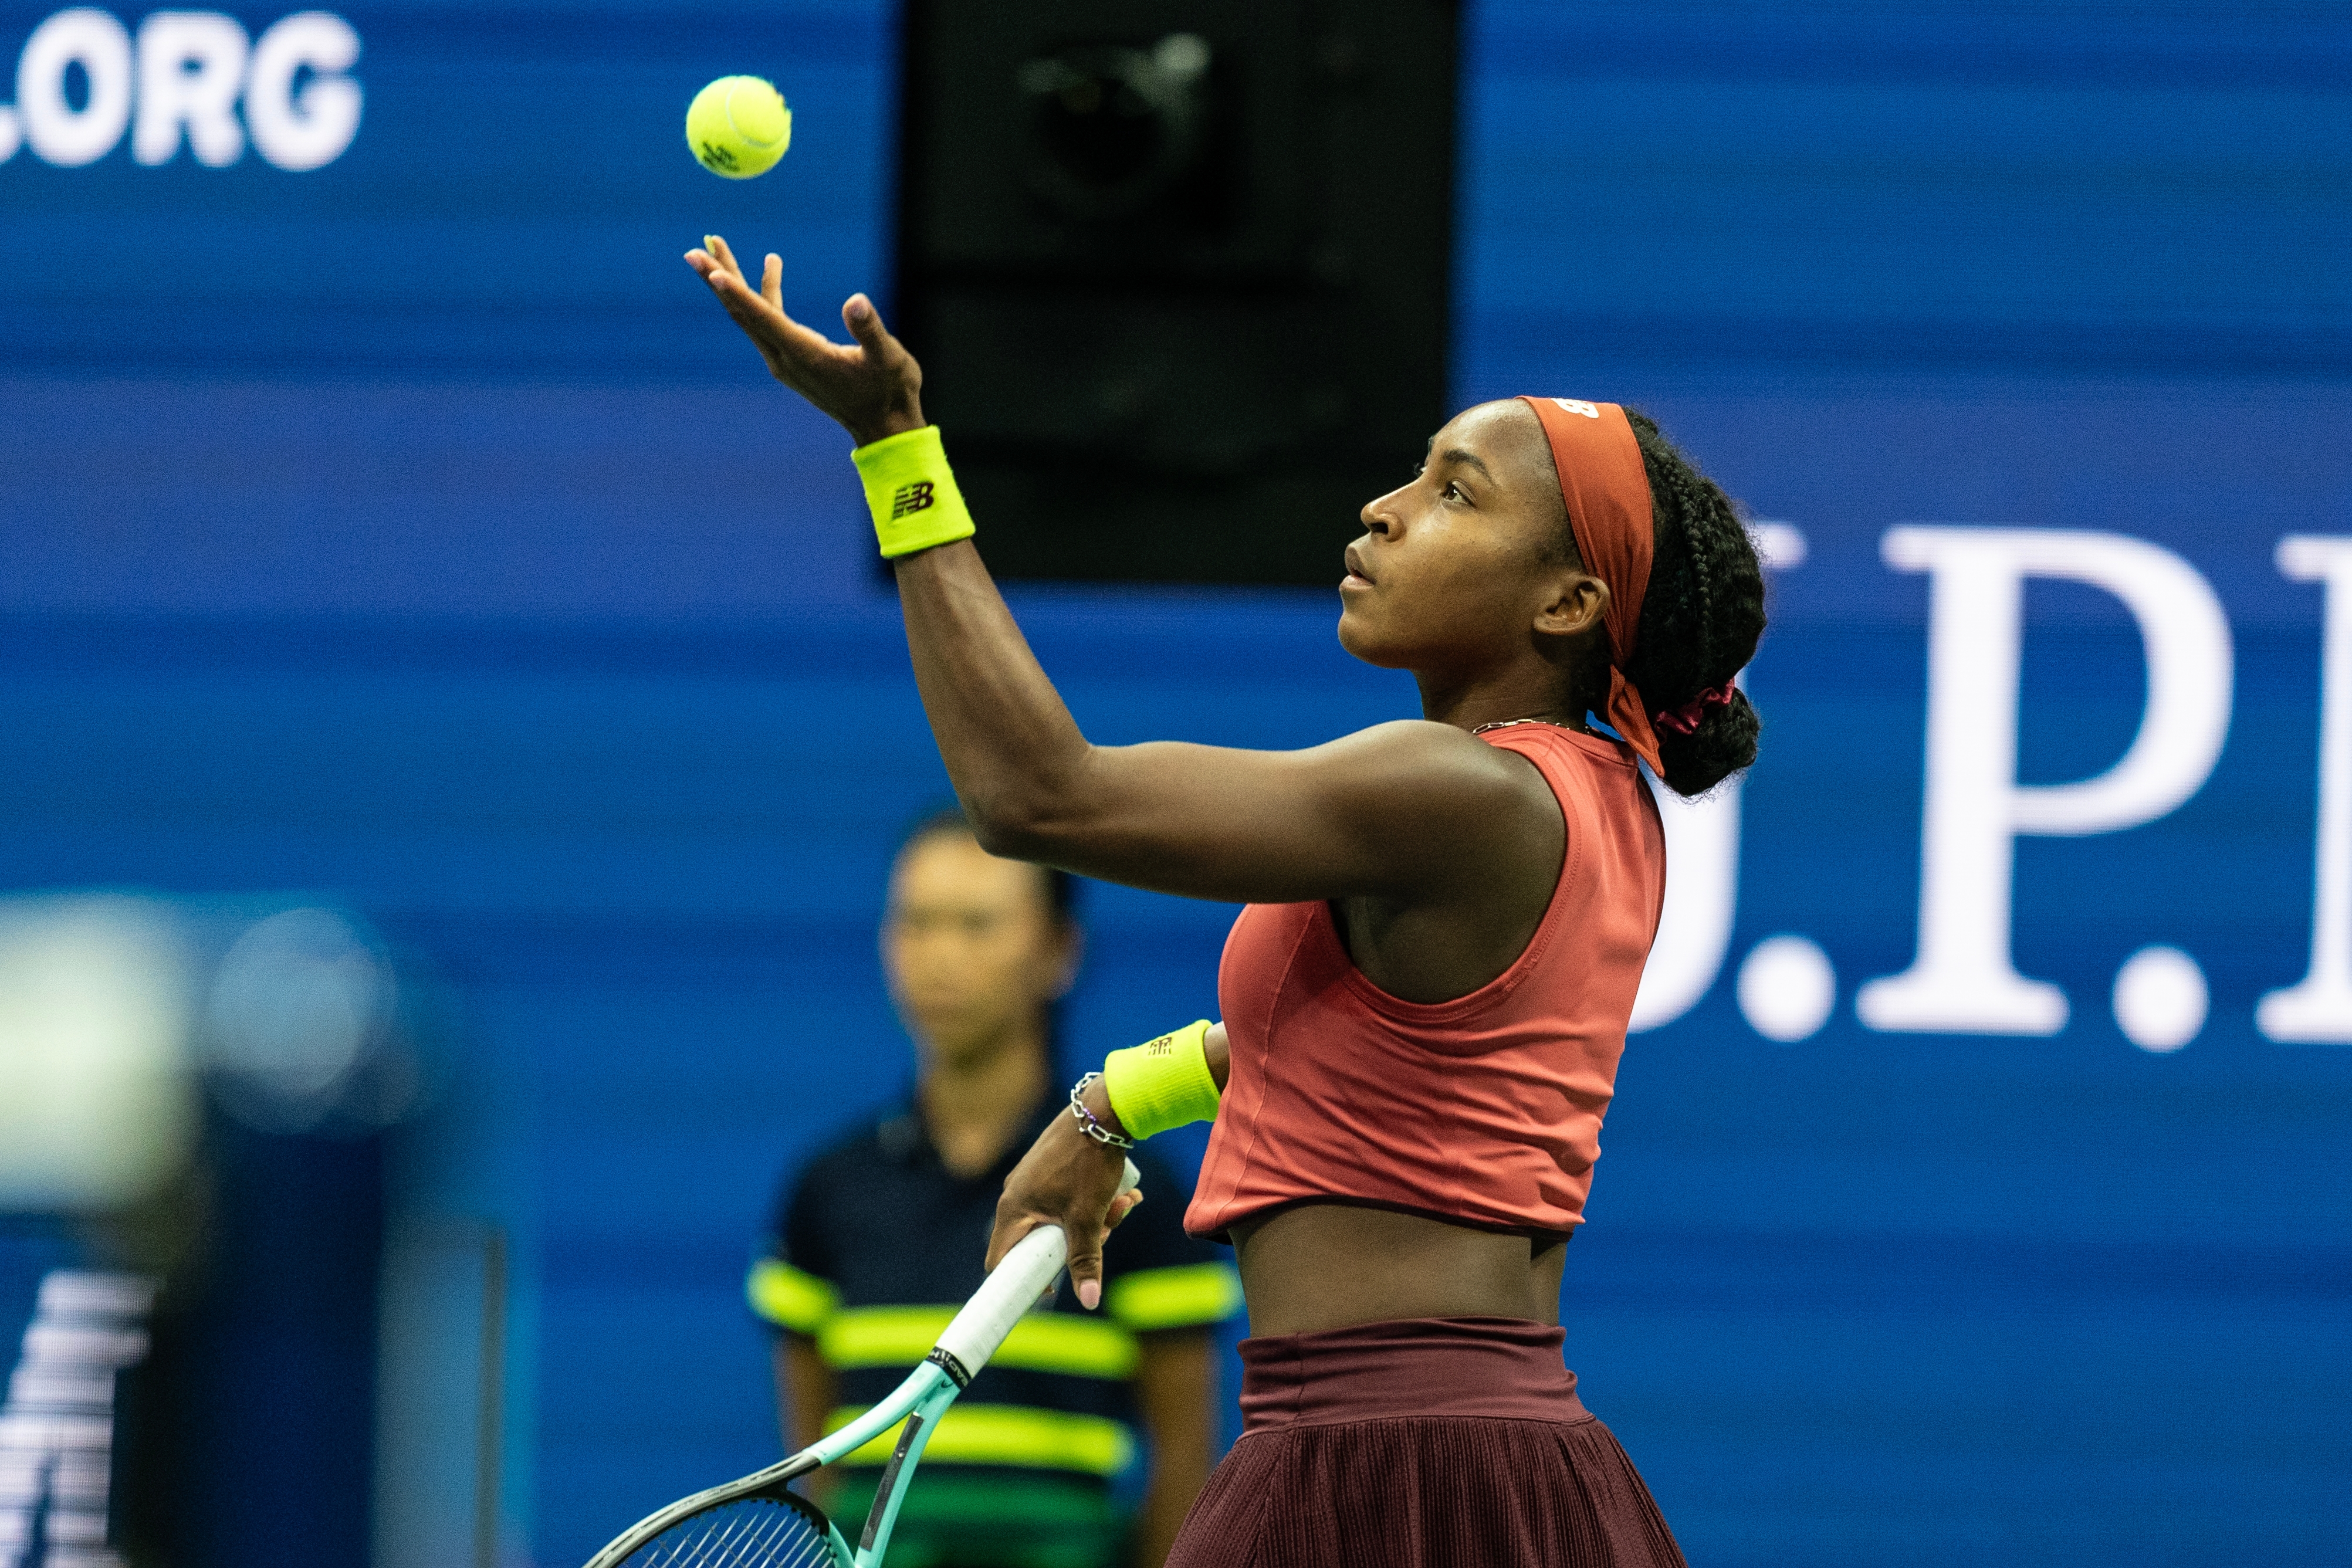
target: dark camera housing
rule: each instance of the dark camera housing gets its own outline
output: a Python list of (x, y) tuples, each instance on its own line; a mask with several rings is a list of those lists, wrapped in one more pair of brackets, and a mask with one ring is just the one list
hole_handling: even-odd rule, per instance
[(1445, 413), (1457, 10), (1443, 0), (1239, 4), (1058, 0), (1011, 7), (981, 0), (912, 0), (907, 10), (895, 323), (926, 366), (926, 411), (943, 427), (998, 575), (1013, 578), (1332, 584), (1362, 503), (1396, 485)]

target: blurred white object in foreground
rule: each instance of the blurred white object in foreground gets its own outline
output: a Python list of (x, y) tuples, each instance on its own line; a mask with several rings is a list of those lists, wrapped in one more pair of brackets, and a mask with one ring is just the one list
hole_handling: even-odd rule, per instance
[(118, 896), (0, 901), (0, 1208), (93, 1211), (138, 1199), (177, 1169), (187, 1153), (195, 1120), (186, 1066), (188, 961), (174, 918), (156, 905)]

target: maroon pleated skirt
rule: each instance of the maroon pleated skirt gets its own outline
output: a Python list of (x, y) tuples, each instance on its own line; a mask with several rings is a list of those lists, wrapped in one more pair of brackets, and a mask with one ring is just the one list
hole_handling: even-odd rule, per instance
[(1649, 1491), (1611, 1432), (1582, 1406), (1562, 1359), (1563, 1330), (1521, 1320), (1468, 1318), (1402, 1321), (1243, 1341), (1244, 1433), (1202, 1490), (1168, 1560), (1166, 1568), (1684, 1568), (1684, 1559)]

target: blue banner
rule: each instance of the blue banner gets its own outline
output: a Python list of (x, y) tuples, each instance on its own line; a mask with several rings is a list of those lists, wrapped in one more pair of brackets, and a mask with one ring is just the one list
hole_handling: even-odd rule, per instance
[[(1698, 1563), (2342, 1563), (2352, 1533), (2352, 14), (2095, 5), (1967, 16), (1927, 6), (1585, 11), (1493, 0), (1465, 16), (1455, 340), (1457, 402), (1536, 392), (1642, 406), (1750, 511), (1770, 564), (1772, 627), (1746, 681), (1767, 725), (1755, 771), (1699, 803), (1666, 802), (1673, 883), (1563, 1304), (1572, 1362)], [(779, 392), (679, 259), (708, 231), (784, 256), (786, 304), (822, 327), (854, 288), (887, 294), (896, 24), (881, 6), (799, 1), (723, 16), (677, 5), (352, 5), (331, 12), (0, 10), (0, 886), (328, 891), (447, 968), (468, 1073), (402, 1180), (413, 1208), (495, 1220), (517, 1238), (506, 1531), (532, 1562), (572, 1563), (646, 1508), (774, 1457), (766, 1349), (734, 1291), (781, 1169), (901, 1086), (908, 1061), (872, 958), (880, 879), (896, 830), (943, 789), (840, 434)], [(1409, 684), (1345, 660), (1327, 595), (1030, 591), (1018, 606), (1040, 654), (1096, 738), (1296, 747), (1413, 710)], [(1069, 1009), (1069, 1067), (1208, 1009), (1225, 909), (1092, 889), (1090, 971)], [(717, 181), (686, 150), (685, 105), (706, 80), (769, 75), (794, 109), (793, 149), (768, 176)]]

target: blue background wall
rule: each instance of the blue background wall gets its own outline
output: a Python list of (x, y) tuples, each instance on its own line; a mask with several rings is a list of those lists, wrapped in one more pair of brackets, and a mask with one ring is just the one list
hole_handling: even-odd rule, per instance
[[(1747, 791), (1735, 929), (1720, 978), (1687, 1016), (1633, 1040), (1564, 1307), (1572, 1361), (1700, 1563), (2337, 1563), (2352, 1553), (2352, 1050), (2271, 1043), (2252, 1026), (2257, 998), (2302, 976), (2310, 943), (2321, 593), (2271, 564), (2282, 534), (2352, 532), (2352, 15), (2342, 8), (1657, 6), (1611, 18), (1492, 0), (1467, 12), (1456, 350), (1460, 402), (1535, 388), (1645, 406), (1752, 510), (1804, 532), (1750, 684), (1771, 727)], [(519, 1243), (507, 1519), (517, 1553), (567, 1564), (651, 1504), (774, 1454), (762, 1343), (740, 1304), (739, 1276), (782, 1163), (904, 1082), (870, 935), (891, 834), (942, 787), (838, 435), (772, 387), (677, 257), (709, 229), (786, 255), (788, 303), (814, 320), (883, 274), (892, 64), (884, 13), (795, 0), (727, 20), (683, 6), (354, 5), (367, 110), (351, 151), (321, 170), (44, 163), (19, 151), (0, 177), (0, 886), (329, 891), (434, 963), (458, 999), (460, 1061), (397, 1174), (413, 1209), (500, 1219)], [(1918, 903), (1927, 585), (1880, 562), (1883, 531), (1916, 521), (2116, 530), (2179, 551), (2221, 598), (2237, 653), (2234, 719), (2218, 768), (2181, 810), (2127, 832), (2019, 844), (2017, 966), (2069, 990), (2074, 1021), (2053, 1039), (1872, 1033), (1853, 1014), (1853, 987), (1911, 961)], [(1412, 709), (1410, 686), (1339, 654), (1324, 595), (1029, 591), (1023, 620), (1092, 735), (1296, 746)], [(2123, 751), (2145, 700), (2138, 638), (2116, 602), (2084, 587), (2028, 590), (2020, 776), (2080, 779)], [(1208, 1009), (1225, 911), (1103, 888), (1072, 1036), (1089, 1052)], [(774, 176), (736, 186), (701, 174), (677, 133), (693, 88), (738, 68), (774, 75), (797, 110), (795, 147)], [(1732, 1001), (1738, 957), (1780, 931), (1819, 942), (1839, 975), (1839, 1010), (1801, 1044), (1763, 1040)], [(2193, 953), (2212, 988), (2210, 1022), (2174, 1054), (2135, 1050), (2105, 1006), (2118, 964), (2156, 942)], [(47, 12), (0, 6), (1, 59)]]

